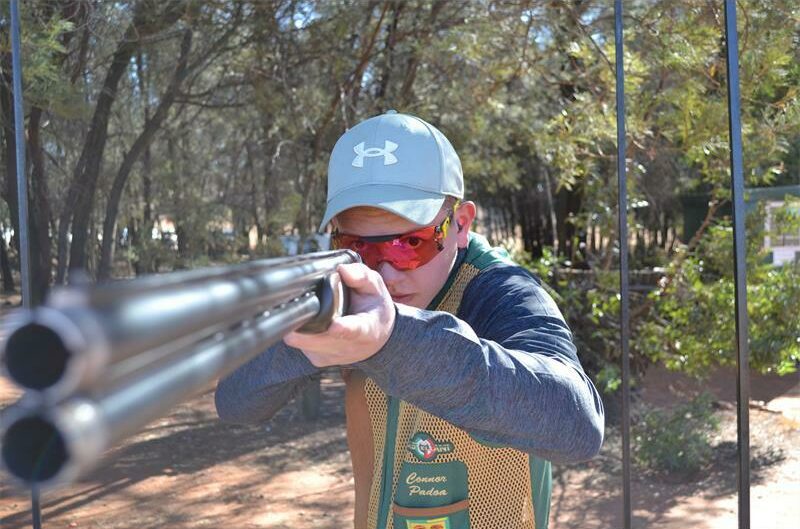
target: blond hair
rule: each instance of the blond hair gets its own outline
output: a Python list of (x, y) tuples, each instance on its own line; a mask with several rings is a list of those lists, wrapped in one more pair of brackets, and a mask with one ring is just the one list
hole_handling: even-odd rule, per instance
[[(352, 215), (356, 215), (361, 218), (365, 217), (370, 218), (376, 218), (391, 213), (384, 209), (371, 206), (354, 206), (356, 207), (349, 208), (336, 215), (332, 220), (334, 227), (336, 226), (337, 220), (344, 217), (348, 217)], [(457, 197), (447, 195), (439, 212), (452, 209), (459, 200)]]

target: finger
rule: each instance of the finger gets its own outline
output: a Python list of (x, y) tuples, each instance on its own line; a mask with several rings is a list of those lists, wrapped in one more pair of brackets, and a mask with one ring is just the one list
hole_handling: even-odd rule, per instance
[(380, 292), (380, 276), (375, 272), (364, 265), (359, 263), (339, 265), (337, 269), (344, 284), (360, 294), (374, 294)]
[(303, 351), (303, 353), (306, 357), (315, 367), (319, 368), (328, 367), (324, 357), (314, 352), (307, 351)]
[(305, 334), (294, 331), (284, 336), (283, 340), (288, 346), (299, 349), (311, 349), (318, 345), (320, 341), (320, 334)]
[(283, 338), (284, 343), (290, 347), (299, 348), (298, 341), (298, 333), (293, 331), (285, 335)]
[(357, 339), (366, 333), (370, 327), (366, 317), (362, 312), (358, 314), (348, 315), (339, 317), (333, 320), (326, 332), (331, 337), (339, 340), (348, 341)]
[(317, 350), (326, 350), (334, 347), (338, 347), (341, 343), (358, 338), (360, 333), (363, 333), (367, 327), (363, 321), (363, 317), (355, 316), (348, 316), (341, 318), (337, 318), (333, 320), (328, 328), (324, 332), (311, 334), (294, 331), (284, 336), (284, 341), (288, 346), (306, 351)]

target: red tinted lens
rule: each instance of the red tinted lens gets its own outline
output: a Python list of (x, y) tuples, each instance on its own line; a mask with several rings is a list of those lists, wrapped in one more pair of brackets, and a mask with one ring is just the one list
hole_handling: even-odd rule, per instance
[(423, 229), (403, 235), (389, 241), (371, 242), (356, 236), (340, 234), (334, 235), (333, 240), (334, 247), (338, 249), (351, 249), (360, 255), (363, 261), (368, 267), (376, 269), (381, 262), (387, 262), (399, 270), (413, 270), (429, 262), (439, 253), (439, 244), (435, 227), (428, 227)]

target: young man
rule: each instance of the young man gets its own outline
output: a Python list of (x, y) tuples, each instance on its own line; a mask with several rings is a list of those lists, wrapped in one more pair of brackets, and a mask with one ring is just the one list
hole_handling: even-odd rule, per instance
[(324, 366), (342, 366), (346, 382), (347, 432), (355, 479), (355, 529), (428, 529), (547, 528), (551, 485), (550, 462), (579, 461), (595, 455), (603, 439), (603, 410), (599, 395), (582, 369), (563, 316), (539, 281), (469, 230), (477, 212), (474, 203), (464, 200), (461, 161), (442, 132), (419, 118), (390, 111), (356, 125), (339, 139), (330, 158), (327, 208), (321, 228), (332, 222), (334, 247), (355, 249), (365, 263), (340, 266), (341, 279), (352, 289), (350, 314), (336, 319), (326, 333), (315, 335), (293, 334), (219, 383), (215, 397), (220, 418), (234, 422), (254, 422), (269, 419), (308, 377)]

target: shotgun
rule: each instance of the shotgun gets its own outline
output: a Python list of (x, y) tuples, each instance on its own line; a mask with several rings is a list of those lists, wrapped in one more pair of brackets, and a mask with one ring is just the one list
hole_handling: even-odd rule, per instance
[(8, 316), (0, 331), (0, 368), (11, 381), (24, 390), (23, 396), (0, 416), (1, 459), (3, 468), (21, 485), (48, 489), (72, 483), (96, 465), (106, 450), (245, 363), (294, 330), (316, 334), (327, 329), (332, 319), (347, 312), (347, 292), (336, 271), (337, 265), (360, 262), (357, 253), (341, 250), (262, 260), (227, 266), (168, 273), (95, 285), (85, 282), (54, 289), (45, 304), (32, 310), (19, 310)]

